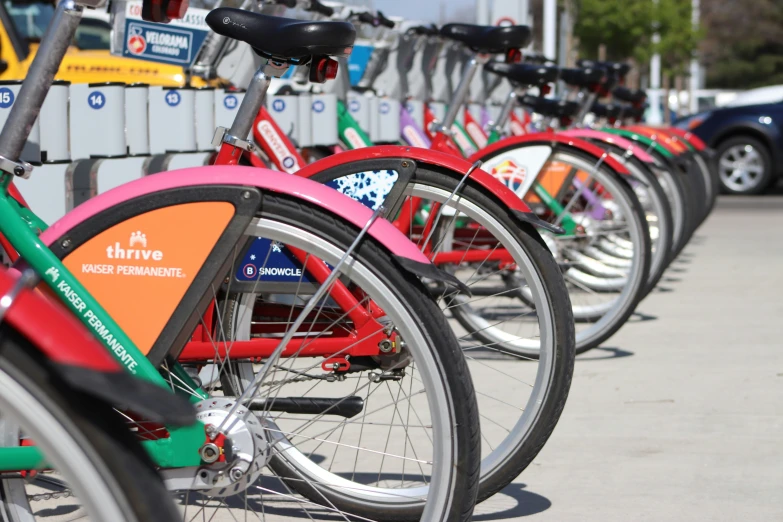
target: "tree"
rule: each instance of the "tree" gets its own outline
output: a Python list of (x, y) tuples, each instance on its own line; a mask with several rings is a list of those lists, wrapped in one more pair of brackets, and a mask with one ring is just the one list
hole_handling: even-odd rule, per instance
[(700, 46), (701, 61), (707, 70), (707, 86), (714, 88), (748, 88), (783, 83), (783, 0), (701, 0), (702, 25), (705, 29), (705, 37)]
[[(579, 38), (581, 54), (591, 58), (597, 57), (599, 45), (605, 44), (607, 49), (607, 58), (614, 60), (625, 60), (632, 59), (640, 65), (646, 65), (656, 51), (662, 54), (662, 66), (667, 72), (675, 74), (681, 71), (696, 49), (701, 34), (691, 26), (691, 0), (576, 0), (577, 10), (574, 33)], [(652, 37), (655, 32), (659, 33), (661, 42), (654, 46)]]
[(693, 27), (691, 15), (692, 11), (691, 0), (657, 0), (654, 21), (661, 39), (658, 44), (652, 46), (651, 51), (661, 55), (662, 73), (674, 76), (686, 74), (690, 61), (693, 57), (703, 36), (701, 30)]
[(607, 58), (613, 60), (624, 60), (632, 58), (641, 63), (649, 61), (653, 30), (653, 16), (655, 12), (655, 6), (652, 0), (576, 0), (575, 5), (576, 10), (574, 30), (574, 35), (579, 39), (580, 55), (589, 58), (597, 58), (599, 45), (605, 44), (607, 49)]

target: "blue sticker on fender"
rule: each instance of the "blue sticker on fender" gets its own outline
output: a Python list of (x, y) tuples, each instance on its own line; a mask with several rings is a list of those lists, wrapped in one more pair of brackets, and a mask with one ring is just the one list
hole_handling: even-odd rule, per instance
[(237, 268), (236, 279), (241, 282), (280, 282), (303, 283), (311, 281), (306, 273), (302, 273), (302, 265), (294, 255), (282, 244), (263, 238), (259, 238), (254, 240)]
[[(236, 280), (242, 282), (275, 283), (308, 283), (312, 281), (308, 273), (302, 271), (302, 264), (284, 245), (264, 238), (259, 238), (254, 240), (237, 268)], [(326, 184), (331, 187), (374, 210), (382, 204), (399, 177), (395, 170), (379, 170), (351, 174), (336, 179)]]

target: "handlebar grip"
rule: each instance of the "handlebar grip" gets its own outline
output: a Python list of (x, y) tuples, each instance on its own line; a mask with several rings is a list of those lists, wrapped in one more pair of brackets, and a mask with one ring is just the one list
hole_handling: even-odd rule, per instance
[(379, 24), (385, 27), (390, 28), (394, 28), (396, 24), (395, 23), (395, 22), (385, 17), (385, 16), (381, 11), (377, 11), (377, 20)]
[(297, 2), (297, 0), (274, 0), (274, 2), (281, 5), (285, 5), (286, 7), (291, 8), (291, 9), (296, 8)]
[(408, 33), (412, 33), (417, 35), (426, 36), (436, 36), (440, 33), (435, 25), (428, 26), (418, 26), (408, 29)]
[(538, 53), (532, 54), (525, 54), (525, 62), (539, 65), (554, 64), (557, 62), (549, 58), (542, 54)]
[(314, 12), (318, 13), (327, 17), (331, 17), (334, 13), (334, 9), (321, 3), (319, 0), (310, 0), (310, 5), (308, 10)]
[(378, 21), (373, 15), (368, 12), (363, 12), (355, 14), (357, 20), (363, 23), (369, 24), (373, 26), (378, 26)]

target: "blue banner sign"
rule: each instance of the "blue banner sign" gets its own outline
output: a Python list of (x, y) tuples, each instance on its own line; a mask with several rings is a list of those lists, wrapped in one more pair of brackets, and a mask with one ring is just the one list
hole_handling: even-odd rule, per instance
[(140, 17), (141, 9), (141, 2), (128, 2), (125, 17), (125, 22), (122, 46), (122, 56), (132, 58), (187, 67), (192, 65), (209, 32), (209, 28), (206, 24), (204, 18), (209, 11), (202, 9), (189, 9), (182, 20), (175, 20), (168, 24), (160, 24), (143, 21)]

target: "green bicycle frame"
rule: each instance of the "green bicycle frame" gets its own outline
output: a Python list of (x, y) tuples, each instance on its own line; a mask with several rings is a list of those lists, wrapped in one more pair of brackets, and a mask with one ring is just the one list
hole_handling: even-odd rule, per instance
[(352, 150), (365, 147), (369, 147), (373, 145), (367, 133), (362, 130), (359, 124), (349, 111), (345, 104), (342, 100), (338, 100), (337, 104), (338, 124), (338, 135), (341, 141), (348, 149)]
[(461, 151), (463, 155), (468, 156), (472, 154), (472, 151), (478, 151), (479, 147), (466, 131), (463, 125), (460, 124), (459, 121), (455, 121), (451, 128), (453, 135), (453, 141)]
[[(168, 389), (170, 385), (159, 372), (139, 350), (127, 335), (76, 278), (40, 239), (36, 233), (47, 226), (31, 211), (20, 206), (7, 192), (12, 179), (11, 174), (3, 174), (0, 180), (0, 230), (19, 253), (21, 258), (37, 273), (68, 308), (120, 363), (131, 373), (138, 377)], [(156, 464), (162, 468), (200, 466), (199, 448), (205, 443), (205, 433), (203, 424), (199, 422), (191, 426), (169, 429), (170, 437), (142, 442)], [(0, 471), (10, 471), (39, 468), (44, 460), (37, 448), (31, 446), (0, 448)], [(190, 395), (193, 402), (206, 398), (206, 394), (200, 391), (201, 397)], [(188, 376), (182, 371), (176, 375), (183, 378)], [(185, 381), (190, 385), (192, 380)]]
[(662, 156), (666, 158), (673, 158), (673, 154), (662, 145), (656, 141), (648, 137), (641, 135), (629, 130), (620, 128), (607, 127), (599, 129), (603, 132), (606, 132), (621, 136), (627, 139), (635, 141), (646, 147), (648, 152), (650, 151), (654, 151)]

